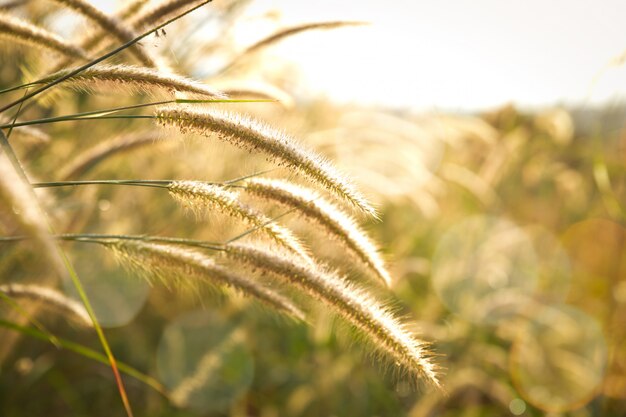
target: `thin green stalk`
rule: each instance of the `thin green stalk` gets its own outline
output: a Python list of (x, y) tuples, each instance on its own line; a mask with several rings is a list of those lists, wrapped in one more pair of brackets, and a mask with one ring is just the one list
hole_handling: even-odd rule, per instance
[[(60, 234), (50, 236), (54, 239), (58, 240), (88, 243), (106, 244), (115, 240), (131, 240), (160, 243), (166, 243), (197, 247), (219, 251), (223, 249), (223, 243), (184, 238), (164, 237), (148, 236), (144, 235), (104, 234)], [(0, 237), (0, 242), (13, 242), (26, 240), (31, 237), (24, 235)]]
[[(55, 248), (65, 267), (65, 268), (78, 292), (83, 303), (91, 320), (111, 366), (124, 407), (128, 416), (133, 417), (133, 415), (123, 383), (118, 370), (116, 362), (107, 340), (98, 321), (80, 280), (74, 268), (62, 248), (57, 244)], [(15, 170), (26, 184), (30, 183), (13, 150), (4, 133), (0, 129), (0, 144), (13, 165)], [(43, 217), (48, 223), (48, 229), (51, 235), (54, 235), (54, 230), (52, 226), (48, 221), (46, 214), (41, 207), (38, 207)], [(30, 188), (34, 201), (38, 202), (37, 198), (34, 194), (34, 190)]]
[(41, 82), (37, 81), (33, 81), (35, 82), (31, 82), (12, 87), (7, 88), (0, 90), (0, 95), (10, 92), (30, 87), (41, 84)]
[(62, 187), (71, 186), (94, 185), (118, 185), (166, 188), (174, 180), (83, 180), (79, 181), (68, 181), (46, 182), (32, 183), (33, 188), (43, 188)]
[(2, 291), (0, 291), (0, 299), (9, 305), (13, 309), (21, 316), (25, 318), (29, 322), (51, 343), (56, 347), (60, 347), (60, 343), (57, 337), (52, 334), (40, 321), (33, 317), (13, 299)]
[[(156, 180), (134, 179), (130, 179), (126, 180), (87, 180), (65, 181), (41, 182), (30, 184), (34, 188), (46, 188), (71, 186), (94, 185), (116, 185), (139, 186), (162, 188), (167, 188), (173, 182), (178, 181), (172, 179)], [(232, 185), (239, 182), (265, 174), (274, 170), (275, 169), (268, 169), (232, 179), (222, 182), (216, 182), (202, 181), (202, 183), (213, 185), (222, 185), (235, 188), (245, 188), (245, 186)]]
[(55, 86), (68, 79), (93, 66), (115, 55), (140, 41), (155, 32), (163, 28), (171, 23), (211, 2), (213, 0), (206, 0), (198, 5), (189, 9), (184, 12), (149, 30), (109, 52), (97, 58), (59, 78), (45, 85), (17, 100), (6, 105), (0, 109), (0, 113), (1, 113)]
[[(22, 111), (23, 103), (20, 103), (20, 104), (17, 111), (16, 112), (11, 123), (11, 125), (8, 132), (7, 131), (6, 137), (7, 141), (9, 139), (13, 131), (14, 126), (21, 111)], [(26, 95), (28, 91), (26, 88), (25, 92), (25, 96)]]
[(231, 99), (198, 100), (180, 99), (174, 100), (160, 101), (100, 110), (91, 111), (62, 116), (53, 117), (20, 122), (8, 123), (0, 126), (0, 128), (10, 128), (24, 126), (81, 120), (96, 120), (105, 119), (128, 118), (136, 118), (140, 119), (145, 118), (155, 118), (155, 116), (127, 115), (122, 115), (114, 117), (108, 115), (122, 111), (161, 105), (168, 104), (197, 104), (220, 103), (260, 103), (275, 102), (275, 100)]
[[(106, 365), (110, 365), (106, 356), (81, 344), (53, 335), (49, 336), (47, 333), (32, 327), (21, 326), (12, 322), (0, 319), (0, 326), (40, 340), (52, 342), (58, 348), (66, 349), (89, 359), (91, 359)], [(156, 379), (145, 374), (133, 367), (122, 362), (118, 362), (118, 367), (120, 371), (142, 382), (151, 387), (161, 394), (167, 397), (168, 393), (165, 387)]]
[(72, 280), (73, 284), (77, 290), (78, 293), (93, 324), (101, 344), (103, 348), (113, 371), (116, 382), (125, 410), (129, 417), (133, 417), (133, 414), (123, 382), (120, 375), (118, 365), (102, 329), (96, 317), (92, 306), (82, 284), (69, 259), (59, 246), (57, 246), (60, 254)]
[[(120, 119), (155, 119), (157, 116), (147, 115), (124, 115), (110, 116), (106, 115), (104, 116), (93, 116), (89, 117), (81, 116), (78, 117), (74, 116), (63, 116), (45, 119), (44, 119), (14, 123), (13, 127), (27, 126), (34, 125), (47, 124), (61, 122), (74, 121), (97, 120)], [(7, 128), (11, 126), (9, 123), (4, 125), (0, 125), (0, 129)], [(102, 113), (101, 111), (96, 113)]]

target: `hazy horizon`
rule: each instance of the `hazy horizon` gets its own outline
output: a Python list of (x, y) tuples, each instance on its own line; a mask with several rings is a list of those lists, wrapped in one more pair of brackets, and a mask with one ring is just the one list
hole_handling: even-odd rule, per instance
[[(249, 26), (238, 31), (242, 44), (252, 43), (267, 32), (267, 25), (260, 24), (258, 17), (273, 9), (272, 24), (285, 27), (306, 22), (337, 20), (356, 20), (372, 22), (369, 26), (303, 34), (286, 40), (264, 52), (275, 59), (284, 60), (299, 69), (297, 87), (301, 92), (325, 96), (335, 101), (429, 110), (473, 111), (496, 107), (511, 102), (522, 107), (543, 107), (555, 104), (594, 105), (620, 102), (626, 91), (626, 70), (623, 66), (609, 67), (610, 62), (626, 50), (626, 27), (620, 19), (626, 14), (626, 2), (608, 0), (601, 3), (584, 0), (523, 1), (477, 0), (415, 2), (406, 0), (383, 3), (372, 1), (345, 1), (340, 3), (324, 0), (314, 2), (274, 0), (260, 0), (252, 3), (247, 13)], [(110, 11), (114, 0), (98, 0), (97, 5)]]

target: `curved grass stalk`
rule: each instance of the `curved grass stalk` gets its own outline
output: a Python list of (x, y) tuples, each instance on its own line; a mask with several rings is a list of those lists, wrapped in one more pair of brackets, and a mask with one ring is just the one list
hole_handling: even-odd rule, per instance
[(377, 277), (387, 285), (391, 285), (391, 276), (387, 270), (376, 246), (363, 230), (359, 227), (355, 219), (314, 191), (298, 185), (284, 181), (261, 178), (255, 178), (245, 181), (245, 190), (254, 195), (267, 200), (278, 203), (289, 208), (294, 208), (300, 214), (313, 221), (325, 229), (329, 236), (340, 242), (347, 249), (359, 260), (373, 271)]
[(46, 305), (55, 307), (59, 310), (70, 314), (70, 316), (74, 317), (83, 325), (91, 327), (92, 323), (83, 305), (54, 289), (38, 285), (30, 284), (17, 284), (8, 284), (0, 285), (0, 292), (14, 298), (22, 298), (41, 301), (46, 303)]
[(168, 106), (157, 109), (156, 116), (157, 121), (164, 126), (176, 127), (183, 133), (193, 132), (209, 137), (214, 133), (223, 140), (241, 148), (264, 153), (269, 159), (303, 174), (316, 183), (324, 187), (359, 210), (372, 216), (376, 216), (376, 212), (372, 205), (323, 157), (306, 149), (292, 138), (281, 132), (260, 124), (252, 119), (238, 115), (210, 109), (197, 109), (183, 108), (179, 106)]
[(376, 349), (391, 360), (399, 369), (416, 377), (421, 377), (436, 387), (440, 386), (437, 375), (437, 366), (433, 363), (426, 343), (416, 338), (386, 309), (362, 290), (350, 284), (332, 272), (319, 270), (301, 266), (298, 261), (283, 255), (272, 253), (260, 247), (241, 244), (229, 244), (222, 253), (226, 258), (250, 268), (272, 274), (297, 287), (312, 297), (324, 303), (337, 314), (363, 333)]
[(180, 284), (194, 287), (201, 283), (212, 283), (217, 285), (230, 287), (244, 294), (255, 298), (269, 306), (299, 320), (304, 320), (304, 313), (286, 297), (255, 280), (245, 277), (217, 264), (198, 249), (186, 248), (172, 244), (147, 242), (136, 240), (110, 240), (102, 245), (113, 251), (123, 264), (138, 272), (146, 278), (155, 277), (167, 286), (176, 280)]
[(83, 49), (64, 39), (58, 35), (42, 27), (33, 24), (27, 21), (0, 11), (0, 35), (14, 39), (19, 42), (50, 50), (69, 57), (81, 59), (87, 59), (87, 54)]
[(290, 230), (275, 223), (263, 214), (241, 203), (237, 194), (224, 188), (223, 186), (194, 181), (174, 181), (168, 187), (169, 192), (175, 200), (193, 210), (200, 208), (210, 208), (246, 222), (260, 232), (264, 234), (279, 245), (300, 257), (310, 264), (315, 264), (308, 252)]
[[(21, 326), (12, 322), (0, 319), (0, 326), (43, 341), (49, 341), (58, 348), (66, 349), (89, 359), (92, 359), (105, 365), (109, 365), (107, 357), (96, 351), (86, 346), (52, 335), (54, 341), (47, 333), (32, 327)], [(118, 367), (120, 371), (142, 382), (151, 387), (164, 396), (168, 396), (167, 390), (162, 384), (155, 379), (122, 362), (118, 362)]]
[[(127, 27), (119, 20), (102, 12), (87, 1), (83, 0), (54, 0), (57, 2), (69, 8), (74, 10), (97, 24), (109, 35), (124, 43), (132, 41), (136, 36), (131, 29)], [(156, 63), (143, 47), (134, 44), (129, 50), (144, 66), (151, 67), (156, 67)]]
[(61, 168), (58, 177), (63, 180), (80, 177), (87, 173), (103, 161), (115, 155), (128, 152), (156, 143), (161, 136), (153, 132), (147, 132), (138, 134), (123, 136), (106, 141), (87, 149), (72, 159), (68, 164)]
[(252, 55), (270, 46), (279, 42), (284, 39), (306, 31), (315, 30), (327, 30), (349, 26), (360, 26), (369, 24), (365, 22), (349, 21), (335, 21), (331, 22), (320, 22), (303, 24), (291, 27), (281, 30), (276, 33), (257, 42), (247, 48), (232, 61), (223, 68), (220, 73), (225, 73), (231, 70), (242, 61)]

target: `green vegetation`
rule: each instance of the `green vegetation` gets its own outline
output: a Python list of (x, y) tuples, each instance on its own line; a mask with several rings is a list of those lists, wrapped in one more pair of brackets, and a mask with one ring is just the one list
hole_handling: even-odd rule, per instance
[[(283, 39), (310, 30), (340, 30), (360, 22), (319, 22), (283, 29), (237, 53), (229, 35), (247, 1), (131, 0), (114, 16), (104, 15), (84, 0), (12, 3), (0, 15), (0, 141), (0, 416), (43, 415), (231, 416), (510, 415), (620, 416), (626, 412), (626, 276), (624, 272), (624, 138), (622, 113), (556, 109), (527, 114), (510, 106), (477, 116), (397, 114), (391, 111), (292, 99), (278, 74), (266, 74), (262, 82), (249, 83), (266, 49)], [(64, 39), (47, 28), (64, 8), (90, 23), (91, 31)], [(221, 66), (204, 81), (193, 77), (194, 62), (204, 55), (221, 58)], [(220, 29), (197, 45), (192, 42), (196, 23), (209, 19)]]

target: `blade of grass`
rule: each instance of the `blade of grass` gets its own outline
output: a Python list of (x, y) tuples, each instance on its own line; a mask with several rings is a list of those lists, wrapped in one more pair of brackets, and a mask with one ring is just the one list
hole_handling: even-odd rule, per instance
[[(111, 365), (122, 401), (128, 417), (133, 417), (133, 413), (121, 378), (118, 370), (116, 362), (103, 331), (95, 315), (90, 302), (85, 292), (81, 282), (71, 263), (63, 250), (59, 244), (55, 242), (54, 247), (73, 283), (76, 288), (92, 322)], [(30, 185), (29, 181), (4, 133), (0, 129), (0, 145), (7, 155), (15, 170), (21, 178), (24, 183)], [(40, 212), (42, 217), (47, 223), (49, 234), (54, 236), (54, 230), (52, 226), (49, 222), (43, 209), (39, 206), (37, 197), (34, 192), (33, 188), (29, 186), (28, 188), (37, 207)]]
[[(16, 331), (28, 336), (44, 341), (48, 341), (54, 344), (58, 348), (66, 349), (82, 356), (96, 361), (105, 365), (109, 365), (108, 358), (100, 353), (81, 344), (56, 336), (52, 335), (37, 328), (22, 326), (12, 322), (0, 319), (0, 326)], [(144, 383), (163, 395), (168, 396), (166, 388), (158, 381), (154, 378), (147, 375), (127, 364), (118, 361), (118, 367), (120, 371)], [(51, 342), (54, 337), (55, 343)]]
[(109, 115), (117, 113), (121, 111), (130, 110), (166, 104), (202, 104), (225, 103), (262, 103), (275, 102), (275, 100), (257, 99), (224, 99), (202, 100), (175, 99), (177, 100), (171, 100), (147, 103), (100, 110), (96, 110), (68, 115), (39, 119), (21, 122), (16, 122), (0, 125), (0, 128), (7, 128), (11, 129), (15, 127), (62, 122), (69, 121), (86, 120), (114, 119), (119, 118), (154, 118), (154, 116), (128, 115), (121, 115), (117, 117), (109, 117)]

